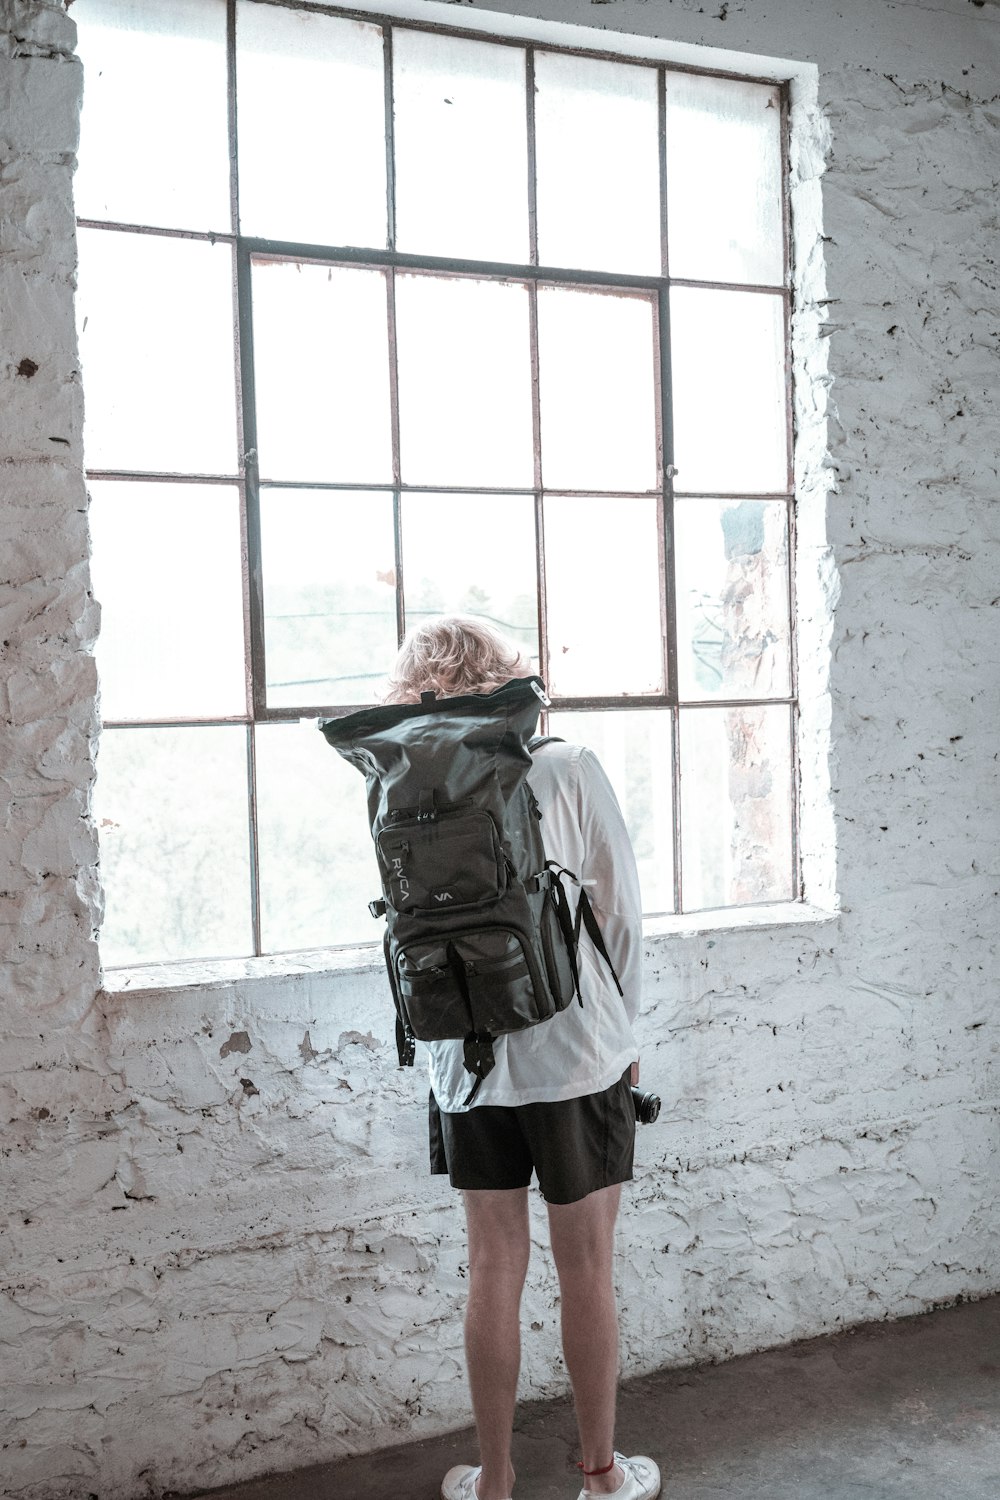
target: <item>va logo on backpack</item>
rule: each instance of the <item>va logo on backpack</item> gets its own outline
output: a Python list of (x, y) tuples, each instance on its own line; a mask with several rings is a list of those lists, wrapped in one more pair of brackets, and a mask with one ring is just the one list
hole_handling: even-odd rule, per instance
[(385, 956), (397, 1014), (397, 1041), (401, 1065), (413, 1065), (414, 1040), (463, 1039), (465, 1066), (475, 1077), (469, 1101), (494, 1065), (493, 1042), (498, 1036), (539, 1024), (564, 1009), (579, 992), (576, 953), (580, 917), (597, 928), (582, 891), (575, 926), (559, 870), (546, 861), (537, 804), (525, 777), (531, 763), (530, 746), (544, 694), (540, 677), (513, 680), (489, 694), (440, 699), (426, 693), (419, 704), (383, 706), (319, 724), (330, 745), (367, 777), (369, 815), (384, 895), (370, 904), (374, 916), (386, 915)]

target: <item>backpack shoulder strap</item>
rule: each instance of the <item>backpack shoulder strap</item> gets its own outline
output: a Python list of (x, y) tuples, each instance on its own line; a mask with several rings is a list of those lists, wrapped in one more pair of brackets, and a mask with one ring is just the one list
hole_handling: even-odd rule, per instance
[(539, 735), (531, 738), (528, 742), (527, 748), (533, 755), (536, 750), (549, 743), (564, 743), (560, 737), (549, 735)]

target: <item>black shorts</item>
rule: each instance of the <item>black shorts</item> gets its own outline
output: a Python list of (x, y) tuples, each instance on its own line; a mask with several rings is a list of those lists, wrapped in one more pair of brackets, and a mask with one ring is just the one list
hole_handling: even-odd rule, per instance
[(485, 1105), (454, 1113), (440, 1111), (432, 1091), (429, 1100), (430, 1156), (432, 1174), (448, 1174), (453, 1188), (475, 1190), (513, 1189), (528, 1186), (534, 1169), (545, 1201), (556, 1204), (574, 1203), (597, 1190), (632, 1179), (635, 1113), (627, 1069), (621, 1080), (602, 1092), (554, 1103), (536, 1103), (510, 1107)]

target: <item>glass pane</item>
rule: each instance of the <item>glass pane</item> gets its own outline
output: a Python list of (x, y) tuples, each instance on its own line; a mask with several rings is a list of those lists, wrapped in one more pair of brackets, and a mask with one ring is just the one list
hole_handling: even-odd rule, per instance
[(397, 647), (395, 600), (395, 560), (391, 495), (377, 493), (271, 490), (260, 493), (261, 539), (265, 621), (266, 689), (268, 706), (328, 706), (373, 702), (383, 694)]
[(431, 614), (460, 613), (482, 617), (521, 645), (538, 668), (538, 620), (534, 501), (532, 496), (408, 495), (402, 497), (402, 539), (406, 618), (408, 626)]
[(326, 743), (312, 718), (293, 725), (258, 725), (255, 731), (261, 900), (262, 944), (265, 953), (342, 944), (381, 942), (384, 924), (373, 921), (366, 903), (380, 894), (379, 876), (367, 817), (365, 779)]
[(659, 133), (656, 68), (542, 52), (535, 53), (538, 254), (540, 265), (658, 274), (661, 269)]
[(299, 243), (385, 247), (387, 230), (384, 75), (382, 29), (363, 22), (242, 0), (237, 9), (238, 156), (241, 233)]
[(253, 264), (253, 341), (259, 460), (264, 478), (365, 483), (392, 481), (386, 281), (383, 271), (260, 260)]
[(521, 49), (448, 36), (396, 29), (393, 36), (393, 69), (395, 135), (396, 243), (399, 250), (484, 260), (527, 262), (529, 258), (525, 74), (525, 54)]
[(157, 472), (234, 474), (237, 466), (236, 419), (233, 338), (232, 252), (227, 245), (149, 235), (82, 229), (78, 231), (80, 269), (77, 302), (83, 377), (86, 387), (85, 457), (88, 467)]
[(100, 740), (93, 808), (100, 839), (101, 873), (106, 893), (106, 916), (100, 936), (101, 957), (105, 967), (179, 959), (244, 956), (252, 952), (249, 858), (246, 727), (215, 727), (105, 730)]
[(660, 501), (653, 498), (544, 497), (544, 526), (549, 658), (548, 689), (560, 697), (663, 692), (664, 688), (657, 514)]
[(787, 513), (785, 502), (680, 500), (675, 503), (675, 551), (678, 630), (678, 666), (681, 698), (789, 696), (790, 680)]
[(644, 913), (673, 912), (673, 815), (671, 741), (671, 717), (668, 710), (550, 713), (549, 732), (570, 742), (584, 744), (596, 753), (612, 784), (621, 808), (637, 860)]
[(678, 72), (667, 76), (667, 163), (669, 263), (672, 276), (709, 281), (728, 281), (780, 285), (783, 280), (783, 233), (781, 199), (781, 99), (777, 86)]
[[(239, 497), (234, 487), (157, 483), (92, 482), (90, 511), (93, 590), (101, 609), (101, 630), (96, 650), (101, 692), (101, 711), (105, 720), (233, 716), (245, 713), (243, 605)], [(178, 590), (183, 592), (183, 608), (178, 608)]]
[(792, 899), (792, 793), (789, 707), (781, 705), (746, 708), (681, 710), (680, 755), (682, 798), (682, 874), (685, 911)]
[(396, 295), (400, 441), (402, 478), (409, 485), (529, 487), (533, 484), (531, 381), (527, 288), (520, 284), (397, 274)]
[(674, 287), (671, 292), (672, 391), (677, 487), (680, 491), (712, 493), (784, 492), (788, 489), (783, 299), (773, 295)]
[(546, 488), (639, 491), (651, 490), (657, 486), (657, 437), (653, 306), (647, 298), (540, 287), (538, 295), (538, 326), (542, 472)]
[[(148, 225), (228, 232), (230, 228), (228, 120), (225, 0), (75, 0), (71, 18), (78, 23), (78, 48), (85, 70), (79, 165), (73, 181), (76, 210), (81, 217)], [(183, 80), (183, 107), (179, 107), (178, 80)]]

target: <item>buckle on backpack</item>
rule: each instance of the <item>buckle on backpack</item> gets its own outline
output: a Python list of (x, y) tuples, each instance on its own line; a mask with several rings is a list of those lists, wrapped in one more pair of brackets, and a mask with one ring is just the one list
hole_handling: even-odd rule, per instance
[(385, 900), (380, 898), (368, 902), (368, 908), (373, 918), (377, 918), (385, 916), (387, 908)]

